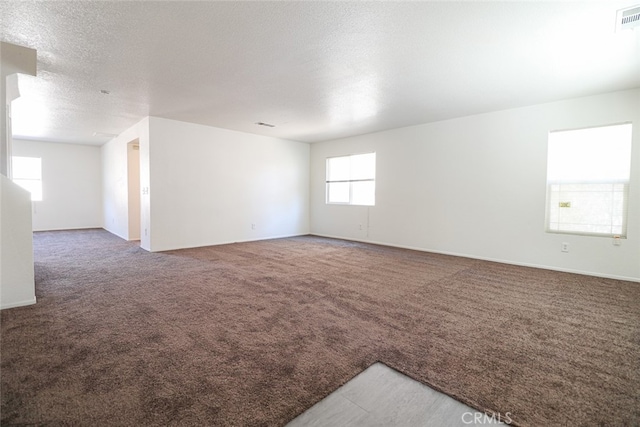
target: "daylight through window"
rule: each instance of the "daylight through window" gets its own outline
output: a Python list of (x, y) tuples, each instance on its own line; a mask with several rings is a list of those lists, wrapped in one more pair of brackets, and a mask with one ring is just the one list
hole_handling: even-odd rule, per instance
[(626, 237), (627, 211), (627, 202), (629, 190), (631, 156), (632, 124), (622, 124), (576, 130), (554, 131), (549, 134), (547, 174), (547, 231), (551, 232)]
[(363, 154), (329, 158), (326, 161), (326, 203), (333, 204), (339, 204), (362, 205), (373, 206), (375, 203), (375, 185), (376, 153)]
[(13, 181), (31, 193), (31, 200), (36, 201), (41, 201), (43, 196), (42, 189), (41, 158), (25, 157), (20, 157), (14, 156), (12, 159), (12, 171)]

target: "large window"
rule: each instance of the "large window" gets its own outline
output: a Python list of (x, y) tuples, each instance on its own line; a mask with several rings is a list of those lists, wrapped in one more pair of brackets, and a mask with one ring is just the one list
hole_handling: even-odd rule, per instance
[(547, 232), (626, 237), (627, 213), (631, 157), (632, 124), (621, 124), (592, 128), (550, 132), (548, 144), (547, 195)]
[(334, 204), (366, 205), (371, 206), (375, 204), (375, 187), (376, 153), (363, 154), (328, 158), (326, 161), (326, 203)]
[(12, 159), (12, 176), (13, 181), (31, 193), (31, 199), (34, 201), (41, 201), (43, 196), (42, 191), (42, 183), (41, 162), (41, 158), (25, 157), (20, 157), (14, 156)]

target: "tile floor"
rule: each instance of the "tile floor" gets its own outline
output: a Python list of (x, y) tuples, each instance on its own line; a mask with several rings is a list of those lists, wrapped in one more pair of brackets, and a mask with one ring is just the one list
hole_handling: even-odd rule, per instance
[(380, 363), (376, 363), (365, 370), (330, 395), (290, 422), (286, 427), (300, 427), (304, 426), (327, 427), (347, 426), (360, 427), (392, 426), (397, 427), (459, 427), (485, 425), (505, 425), (496, 420), (489, 418), (452, 398), (410, 378)]

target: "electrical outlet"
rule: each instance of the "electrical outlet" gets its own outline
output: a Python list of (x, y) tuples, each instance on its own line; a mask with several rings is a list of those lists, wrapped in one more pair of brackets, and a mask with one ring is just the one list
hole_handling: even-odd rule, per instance
[(620, 246), (621, 244), (621, 240), (620, 236), (616, 235), (617, 236), (613, 236), (613, 245), (616, 246)]
[(362, 230), (363, 228), (362, 224), (359, 224), (359, 230)]
[(254, 230), (256, 229), (256, 224), (254, 223), (251, 224), (251, 229)]
[(569, 252), (569, 243), (563, 242), (561, 245), (561, 251), (564, 252)]

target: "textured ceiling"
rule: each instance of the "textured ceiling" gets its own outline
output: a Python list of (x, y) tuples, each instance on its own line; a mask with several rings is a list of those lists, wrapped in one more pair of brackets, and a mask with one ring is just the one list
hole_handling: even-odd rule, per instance
[[(54, 141), (102, 144), (109, 138), (93, 136), (95, 132), (117, 134), (149, 115), (308, 142), (314, 142), (468, 115), (629, 88), (640, 87), (640, 30), (614, 33), (616, 9), (634, 5), (637, 1), (583, 2), (99, 2), (0, 2), (0, 40), (38, 49), (38, 77), (20, 76), (23, 97), (15, 102), (13, 127), (17, 136)], [(276, 125), (272, 128), (255, 125), (259, 121)]]

